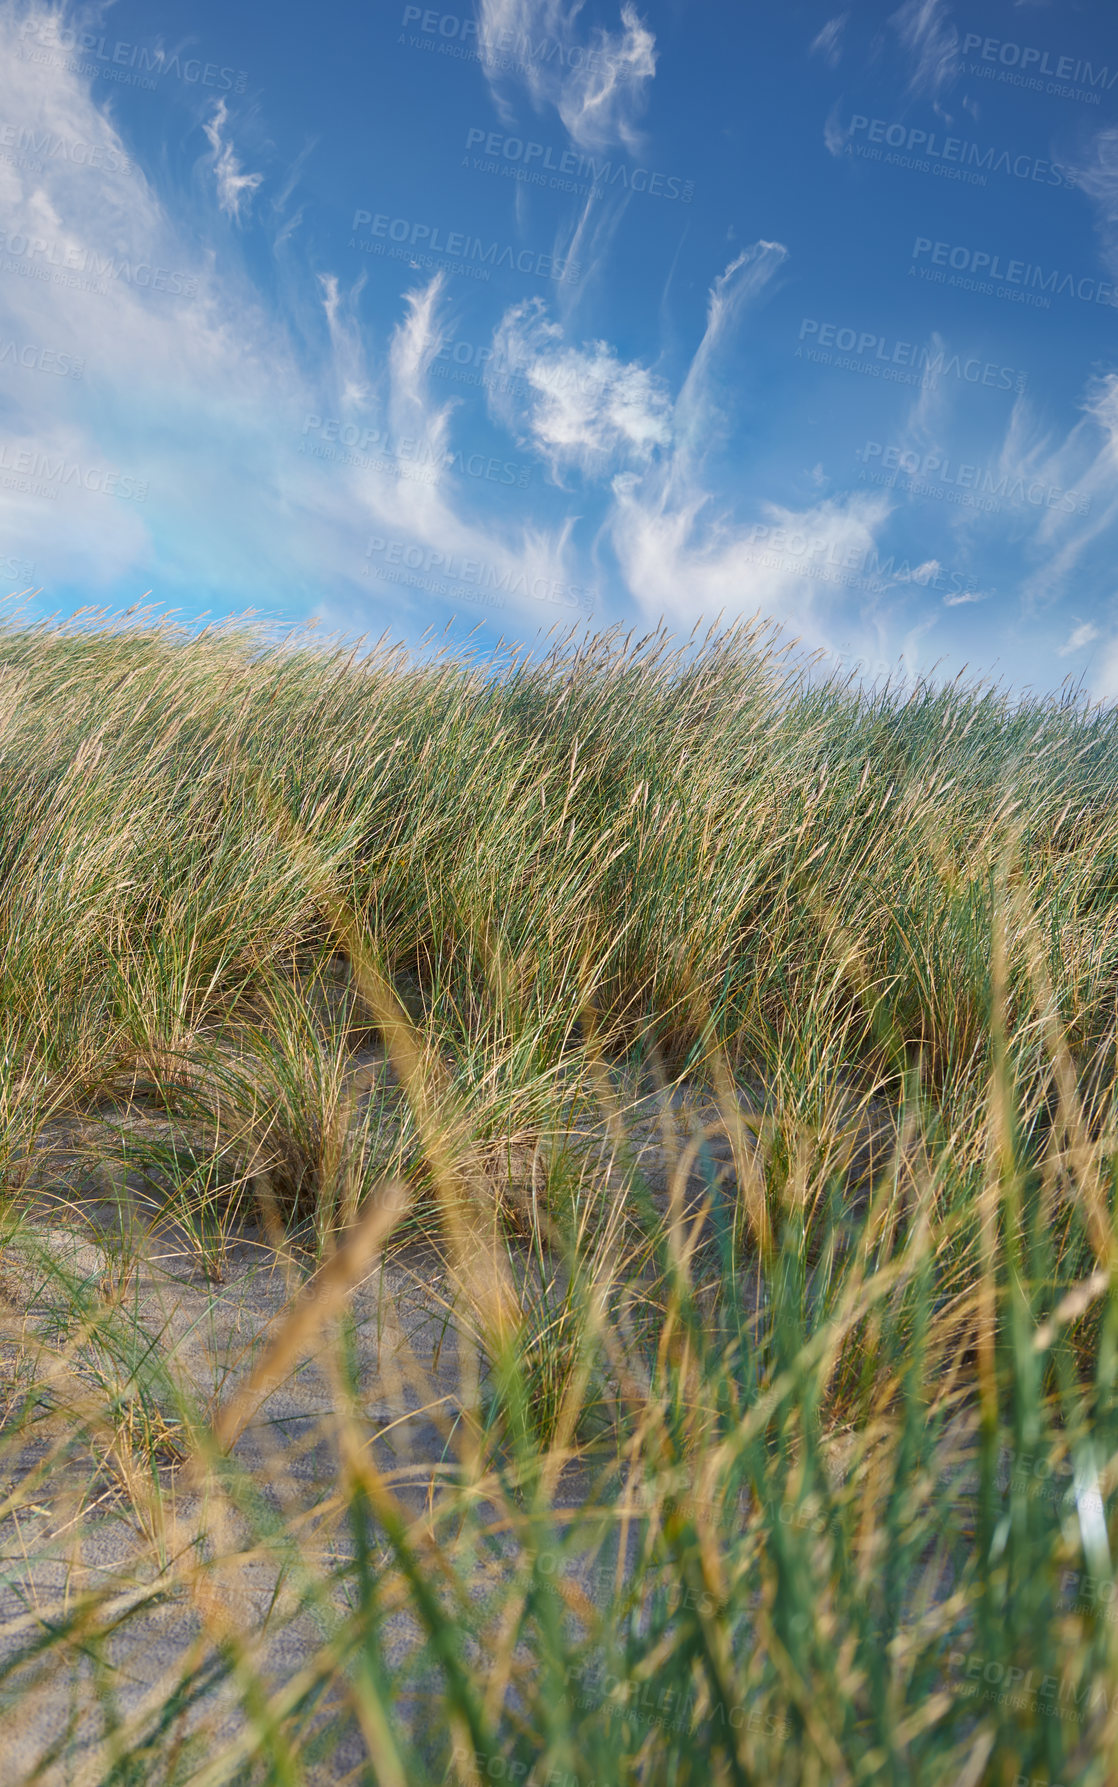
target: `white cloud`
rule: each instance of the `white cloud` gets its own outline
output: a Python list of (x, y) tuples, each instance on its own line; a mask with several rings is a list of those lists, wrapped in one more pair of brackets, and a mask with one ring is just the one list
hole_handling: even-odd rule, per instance
[(1118, 636), (1113, 635), (1107, 639), (1100, 652), (1083, 674), (1083, 680), (1096, 700), (1103, 702), (1118, 702)]
[(841, 59), (841, 38), (850, 14), (844, 13), (831, 19), (824, 25), (810, 45), (809, 54), (820, 54), (831, 67), (836, 67)]
[(1058, 656), (1064, 657), (1077, 653), (1100, 638), (1099, 630), (1093, 623), (1087, 622), (1077, 626), (1065, 642), (1058, 650)]
[(303, 206), (300, 206), (295, 210), (284, 220), (279, 229), (274, 240), (273, 247), (277, 251), (291, 238), (302, 223), (304, 214)]
[[(1043, 423), (1026, 393), (1016, 396), (1000, 442), (992, 450), (961, 440), (951, 410), (955, 394), (945, 382), (920, 394), (895, 442), (901, 454), (914, 453), (913, 466), (927, 458), (928, 464), (973, 465), (982, 474), (976, 495), (1002, 493), (995, 512), (959, 504), (948, 509), (952, 531), (968, 548), (975, 539), (1002, 540), (1008, 531), (1026, 566), (1014, 589), (1019, 615), (1030, 617), (1077, 597), (1084, 562), (1118, 523), (1118, 372), (1091, 380), (1080, 402), (1080, 418), (1062, 436)], [(1094, 642), (1093, 622), (1082, 623), (1063, 647), (1053, 643), (1052, 652), (1063, 657)], [(1101, 649), (1090, 673), (1098, 695), (1109, 698), (1110, 690), (1107, 651)], [(994, 591), (962, 590), (943, 597), (945, 607), (986, 600)], [(938, 351), (946, 345), (933, 336), (933, 347)], [(1118, 655), (1113, 664), (1118, 680)]]
[(842, 124), (840, 102), (836, 101), (826, 119), (824, 125), (824, 142), (828, 151), (834, 158), (843, 154), (848, 140), (849, 130)]
[(854, 495), (798, 510), (771, 503), (762, 504), (763, 522), (747, 527), (716, 514), (707, 492), (673, 487), (671, 479), (649, 482), (627, 473), (615, 480), (615, 511), (610, 523), (610, 539), (632, 598), (649, 617), (664, 615), (684, 624), (724, 612), (732, 616), (759, 611), (788, 625), (813, 649), (833, 649), (835, 624), (846, 608), (833, 567), (864, 561), (874, 548), (877, 532), (889, 513), (885, 497)]
[(1036, 609), (1057, 599), (1069, 585), (1088, 550), (1118, 522), (1118, 372), (1091, 381), (1080, 405), (1082, 415), (1062, 440), (1054, 443), (1048, 433), (1041, 432), (1023, 398), (1015, 404), (1003, 449), (1001, 464), (1016, 464), (1044, 487), (1075, 494), (1073, 513), (1062, 503), (1037, 509), (1031, 547), (1037, 567), (1021, 587), (1024, 605)]
[(274, 211), (282, 214), (298, 184), (304, 168), (312, 153), (317, 148), (319, 139), (315, 137), (308, 140), (290, 165), (281, 186), (272, 202)]
[[(599, 549), (609, 546), (632, 600), (644, 614), (688, 627), (697, 620), (762, 612), (789, 626), (810, 649), (833, 652), (836, 625), (856, 633), (860, 651), (882, 662), (890, 647), (895, 613), (933, 580), (940, 567), (932, 560), (860, 578), (849, 567), (875, 562), (877, 537), (890, 512), (890, 499), (883, 490), (825, 499), (798, 509), (770, 502), (759, 504), (759, 521), (744, 524), (719, 510), (703, 473), (706, 460), (728, 432), (726, 357), (750, 308), (769, 290), (788, 254), (782, 244), (762, 240), (742, 251), (710, 287), (706, 328), (672, 404), (664, 381), (639, 364), (626, 363), (603, 341), (575, 346), (536, 299), (507, 311), (495, 339), (494, 372), (523, 380), (528, 391), (520, 410), (509, 392), (490, 398), (494, 413), (548, 458), (556, 472), (570, 466), (600, 474), (612, 461), (612, 505), (600, 531)], [(911, 654), (935, 621), (935, 614), (906, 625), (902, 643)]]
[(304, 146), (289, 167), (281, 186), (271, 202), (272, 214), (277, 219), (282, 219), (273, 242), (273, 247), (277, 252), (302, 224), (305, 209), (300, 205), (289, 215), (285, 215), (288, 205), (301, 177), (305, 166), (318, 143), (318, 138), (312, 138)]
[[(296, 268), (287, 297), (292, 325), (261, 294), (230, 246), (215, 194), (181, 228), (82, 77), (59, 60), (19, 61), (19, 20), (0, 12), (0, 117), (17, 118), (27, 129), (99, 149), (94, 166), (58, 156), (39, 169), (0, 160), (0, 192), (9, 242), (24, 240), (27, 272), (55, 272), (41, 279), (0, 267), (0, 341), (33, 344), (83, 360), (87, 376), (75, 380), (7, 366), (0, 441), (9, 465), (43, 460), (78, 470), (54, 501), (26, 487), (33, 479), (0, 475), (0, 560), (32, 562), (48, 603), (60, 589), (153, 591), (163, 601), (258, 605), (262, 589), (281, 607), (310, 607), (329, 589), (328, 609), (347, 628), (360, 616), (389, 615), (402, 631), (413, 613), (428, 618), (432, 601), (361, 579), (372, 531), (419, 543), (425, 554), (455, 552), (487, 565), (512, 588), (523, 577), (572, 580), (569, 521), (546, 530), (469, 519), (478, 494), (461, 474), (436, 466), (430, 484), (401, 474), (400, 464), (317, 459), (302, 451), (308, 415), (379, 425), (385, 439), (426, 441), (435, 455), (452, 450), (452, 406), (429, 402), (426, 376), (439, 339), (440, 281), (411, 294), (395, 336), (377, 354), (357, 322), (359, 288)], [(146, 500), (120, 500), (90, 487), (113, 471), (147, 485)], [(558, 610), (512, 595), (507, 601), (510, 619), (553, 619)], [(219, 108), (211, 120), (215, 158), (222, 160), (225, 119)]]
[(1062, 164), (1071, 182), (1079, 186), (1094, 202), (1097, 208), (1097, 222), (1104, 254), (1112, 272), (1118, 273), (1118, 127), (1110, 125), (1099, 130), (1092, 141), (1089, 155), (1080, 160), (1065, 158)]
[(202, 126), (213, 151), (216, 182), (220, 208), (235, 221), (240, 221), (242, 199), (255, 193), (263, 182), (263, 174), (242, 172), (230, 142), (223, 140), (222, 132), (227, 120), (227, 108), (224, 99), (218, 101), (211, 119)]
[(724, 435), (725, 416), (714, 373), (716, 362), (748, 309), (779, 271), (789, 251), (780, 243), (761, 240), (741, 252), (714, 281), (709, 294), (707, 325), (680, 392), (675, 408), (676, 442), (673, 471), (677, 480), (695, 477), (710, 447)]
[(524, 301), (506, 312), (494, 336), (493, 370), (500, 378), (521, 380), (528, 388), (526, 415), (518, 416), (515, 400), (499, 385), (491, 387), (490, 410), (547, 459), (556, 482), (567, 467), (575, 467), (587, 476), (605, 476), (626, 464), (647, 462), (657, 448), (667, 447), (671, 437), (671, 401), (664, 382), (638, 363), (623, 363), (602, 340), (577, 347), (565, 345), (563, 328), (548, 319), (541, 299)]
[[(663, 618), (684, 626), (722, 614), (734, 617), (760, 612), (788, 625), (810, 649), (833, 651), (836, 623), (850, 633), (849, 592), (840, 568), (870, 555), (891, 507), (885, 492), (858, 493), (796, 510), (773, 503), (761, 504), (759, 521), (747, 525), (719, 511), (702, 475), (705, 458), (724, 432), (724, 355), (750, 306), (766, 292), (788, 254), (781, 244), (761, 241), (741, 253), (711, 287), (706, 328), (674, 403), (671, 440), (640, 467), (629, 467), (612, 478), (613, 505), (602, 529), (632, 600), (650, 619)], [(878, 612), (883, 593), (877, 585), (868, 601), (858, 598), (854, 625), (861, 651), (880, 653), (888, 644), (888, 616)]]
[[(420, 551), (431, 582), (438, 583), (440, 570), (454, 560), (484, 567), (485, 578), (521, 597), (519, 610), (521, 617), (554, 620), (561, 611), (541, 609), (536, 591), (542, 584), (574, 581), (569, 549), (574, 517), (550, 532), (523, 522), (498, 530), (470, 518), (460, 508), (453, 474), (443, 468), (454, 447), (450, 423), (457, 401), (436, 405), (429, 396), (429, 371), (447, 330), (441, 313), (445, 301), (444, 278), (438, 274), (427, 284), (406, 295), (407, 313), (391, 335), (381, 401), (390, 439), (420, 442), (430, 478), (389, 478), (371, 468), (355, 468), (345, 482), (347, 501), (358, 503), (366, 536), (372, 530)], [(338, 618), (329, 602), (318, 609), (325, 617)], [(400, 604), (404, 600), (390, 583), (386, 594)], [(421, 599), (419, 607), (429, 607), (429, 600)]]
[[(979, 493), (1002, 491), (999, 509), (987, 515), (980, 507), (951, 506), (951, 530), (966, 544), (977, 537), (1002, 539), (1008, 530), (1026, 565), (1015, 586), (1017, 613), (1024, 619), (1078, 598), (1085, 563), (1118, 523), (1118, 372), (1091, 380), (1080, 402), (1080, 417), (1062, 436), (1043, 423), (1026, 393), (1016, 397), (1000, 443), (993, 450), (964, 445), (950, 428), (949, 398), (943, 387), (934, 400), (925, 392), (912, 407), (907, 428), (897, 443), (902, 450), (958, 467), (966, 461), (979, 468), (983, 477)], [(1087, 678), (1100, 700), (1118, 695), (1118, 648), (1101, 647), (1088, 667)], [(1062, 646), (1054, 640), (1051, 654), (1064, 657), (1093, 644), (1099, 635), (1092, 620), (1079, 624)], [(985, 599), (985, 592), (962, 591), (944, 598), (946, 606)]]
[(577, 43), (574, 29), (585, 0), (479, 0), (478, 39), (483, 67), (495, 95), (500, 99), (509, 44), (517, 46), (515, 58), (536, 111), (554, 107), (573, 142), (586, 153), (600, 152), (619, 142), (635, 153), (640, 143), (637, 121), (647, 102), (647, 90), (656, 70), (655, 38), (629, 0), (623, 0), (619, 32), (595, 26), (589, 44)]
[(347, 293), (343, 295), (336, 274), (319, 274), (318, 279), (323, 308), (331, 341), (336, 394), (339, 406), (346, 411), (368, 405), (373, 397), (374, 380), (367, 363), (363, 334), (357, 313), (357, 303), (367, 280), (362, 272)]
[(897, 33), (902, 46), (912, 59), (912, 70), (908, 83), (909, 94), (927, 94), (936, 101), (943, 88), (951, 82), (957, 71), (958, 33), (947, 17), (945, 0), (906, 0), (889, 21)]

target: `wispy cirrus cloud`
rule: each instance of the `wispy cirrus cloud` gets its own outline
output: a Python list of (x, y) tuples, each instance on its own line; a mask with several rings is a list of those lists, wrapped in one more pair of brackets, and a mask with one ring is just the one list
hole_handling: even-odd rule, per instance
[[(1036, 610), (1047, 606), (1071, 588), (1072, 581), (1090, 551), (1118, 521), (1118, 372), (1091, 379), (1080, 406), (1081, 416), (1061, 441), (1052, 442), (1050, 434), (1034, 429), (1037, 441), (1030, 454), (1038, 476), (1055, 486), (1076, 491), (1081, 501), (1074, 516), (1046, 509), (1036, 523), (1033, 553), (1038, 568), (1024, 581), (1022, 601)], [(1011, 452), (1027, 425), (1027, 411), (1016, 405), (1006, 449)]]
[(841, 60), (842, 50), (842, 37), (849, 17), (849, 13), (842, 13), (827, 21), (809, 46), (809, 54), (821, 56), (832, 68), (837, 67)]
[[(428, 478), (388, 477), (374, 465), (346, 467), (342, 488), (345, 501), (358, 516), (366, 536), (372, 531), (391, 539), (433, 573), (428, 581), (437, 583), (439, 569), (457, 563), (484, 567), (494, 587), (510, 590), (511, 603), (523, 620), (542, 619), (537, 590), (559, 584), (570, 585), (576, 574), (572, 564), (573, 517), (547, 528), (522, 519), (496, 525), (469, 512), (446, 465), (454, 449), (452, 422), (458, 400), (440, 403), (431, 396), (431, 368), (447, 331), (445, 278), (440, 274), (406, 294), (404, 315), (393, 331), (372, 402), (385, 419), (388, 439), (420, 442)], [(327, 598), (315, 612), (341, 627), (352, 626), (352, 605)], [(398, 611), (406, 602), (406, 578), (391, 586)], [(418, 610), (430, 606), (420, 598)]]
[[(1014, 591), (1014, 613), (1018, 625), (1053, 625), (1064, 600), (1075, 601), (1090, 559), (1118, 523), (1118, 372), (1090, 379), (1081, 399), (1079, 420), (1062, 433), (1045, 423), (1026, 394), (1017, 395), (999, 442), (987, 450), (960, 447), (957, 422), (942, 390), (933, 399), (925, 393), (913, 408), (899, 444), (920, 458), (931, 454), (933, 463), (961, 465), (965, 458), (982, 476), (982, 490), (1008, 492), (994, 512), (986, 513), (981, 505), (952, 507), (948, 512), (954, 534), (969, 546), (984, 538), (1002, 541), (1008, 524), (1024, 565)], [(1118, 640), (1109, 646), (1110, 619), (1102, 614), (1079, 620), (1068, 638), (1050, 635), (1050, 651), (1058, 657), (1091, 654), (1083, 672), (1086, 685), (1100, 700), (1118, 696)], [(945, 597), (947, 607), (978, 597), (967, 590)]]
[(755, 506), (756, 521), (744, 522), (726, 513), (711, 490), (705, 466), (728, 432), (726, 356), (751, 308), (769, 291), (788, 255), (782, 243), (761, 240), (745, 250), (711, 283), (704, 333), (672, 402), (664, 382), (639, 365), (625, 364), (601, 342), (577, 348), (542, 312), (510, 311), (502, 326), (541, 371), (568, 367), (592, 375), (594, 397), (559, 407), (541, 376), (538, 389), (530, 382), (518, 425), (565, 463), (596, 466), (611, 450), (629, 461), (611, 475), (611, 503), (599, 532), (599, 550), (611, 551), (625, 589), (643, 614), (686, 626), (722, 613), (730, 617), (761, 611), (786, 625), (810, 648), (835, 653), (837, 639), (854, 637), (862, 654), (886, 654), (891, 641), (913, 647), (920, 633), (935, 622), (925, 616), (894, 639), (893, 609), (911, 601), (913, 575), (895, 599), (887, 581), (867, 579), (865, 590), (852, 593), (834, 569), (870, 558), (891, 509), (886, 492), (857, 492), (796, 508), (761, 499)]
[(321, 302), (331, 341), (337, 400), (344, 410), (368, 404), (373, 394), (374, 381), (368, 365), (364, 336), (358, 314), (358, 303), (366, 283), (365, 273), (360, 274), (348, 291), (343, 292), (338, 277), (331, 272), (318, 275)]
[(1112, 272), (1118, 275), (1118, 127), (1109, 125), (1096, 132), (1087, 153), (1080, 157), (1067, 157), (1062, 164), (1069, 180), (1087, 194), (1096, 206), (1096, 222), (1103, 254)]
[[(980, 496), (990, 495), (993, 506), (957, 504), (945, 508), (955, 537), (969, 545), (982, 538), (1003, 539), (1008, 522), (1016, 544), (1033, 568), (1022, 575), (1017, 592), (1020, 614), (1033, 616), (1071, 592), (1077, 571), (1093, 546), (1118, 520), (1118, 373), (1090, 380), (1079, 405), (1080, 419), (1060, 435), (1043, 421), (1027, 393), (1017, 394), (999, 439), (985, 448), (962, 442), (957, 397), (945, 383), (927, 386), (914, 401), (894, 441), (901, 461), (910, 454), (912, 466), (926, 465), (933, 483), (937, 467), (971, 465), (972, 477), (981, 476)], [(947, 344), (933, 332), (930, 345), (942, 352)], [(959, 602), (956, 595), (946, 599), (948, 606)]]
[(762, 239), (742, 251), (713, 282), (709, 291), (706, 327), (681, 388), (675, 411), (677, 446), (674, 469), (677, 476), (694, 477), (724, 424), (724, 414), (715, 373), (716, 361), (739, 326), (748, 308), (756, 302), (787, 260), (788, 250), (781, 243)]
[(829, 153), (834, 157), (842, 156), (849, 138), (849, 127), (843, 125), (840, 102), (836, 101), (832, 107), (824, 123), (824, 143)]
[[(501, 101), (509, 77), (504, 73), (504, 45), (523, 44), (528, 52), (518, 57), (522, 79), (538, 113), (550, 106), (557, 112), (573, 143), (586, 152), (600, 152), (618, 143), (635, 152), (641, 144), (637, 121), (644, 111), (656, 65), (655, 37), (629, 0), (622, 0), (619, 31), (594, 26), (588, 43), (579, 43), (575, 28), (585, 0), (479, 0), (478, 39), (483, 67), (495, 96)], [(532, 50), (542, 42), (549, 53), (540, 58)]]
[(258, 190), (264, 179), (263, 174), (243, 172), (234, 152), (232, 143), (223, 137), (223, 131), (228, 119), (228, 112), (225, 102), (222, 98), (217, 103), (210, 119), (204, 123), (203, 128), (212, 150), (219, 206), (234, 221), (240, 222), (242, 203)]
[(926, 95), (935, 101), (956, 76), (958, 63), (958, 32), (947, 16), (946, 0), (907, 0), (889, 20), (912, 64), (907, 87), (910, 95)]
[(1077, 654), (1098, 640), (1100, 636), (1099, 629), (1090, 621), (1076, 626), (1065, 642), (1058, 650), (1058, 655), (1062, 657)]
[(1118, 701), (1118, 637), (1112, 637), (1104, 646), (1086, 674), (1092, 692), (1096, 699), (1105, 702)]
[(304, 209), (301, 204), (289, 213), (288, 206), (302, 176), (305, 165), (318, 145), (318, 138), (311, 138), (290, 165), (279, 189), (271, 201), (272, 216), (277, 220), (278, 227), (273, 242), (273, 247), (277, 252), (303, 223)]
[(889, 631), (874, 602), (856, 601), (853, 609), (831, 582), (826, 567), (869, 558), (891, 507), (885, 496), (857, 494), (797, 509), (767, 501), (761, 505), (759, 522), (749, 527), (718, 513), (708, 492), (657, 481), (652, 487), (632, 473), (617, 479), (609, 536), (628, 589), (642, 611), (651, 618), (663, 615), (681, 625), (722, 614), (765, 613), (792, 630), (812, 650), (836, 651), (840, 635), (857, 637), (856, 650), (865, 655), (887, 651)]
[[(360, 581), (373, 527), (443, 555), (455, 551), (507, 573), (570, 578), (570, 523), (543, 528), (478, 512), (477, 493), (440, 463), (453, 447), (454, 405), (431, 401), (427, 374), (440, 339), (444, 284), (439, 278), (405, 296), (399, 321), (378, 353), (358, 320), (362, 278), (347, 286), (333, 273), (286, 267), (288, 310), (274, 304), (230, 247), (230, 225), (250, 192), (229, 145), (221, 106), (198, 122), (221, 178), (201, 196), (155, 180), (133, 156), (81, 70), (59, 58), (29, 67), (18, 58), (20, 21), (0, 12), (0, 116), (89, 147), (83, 165), (60, 155), (41, 166), (0, 159), (0, 193), (8, 250), (0, 265), (0, 341), (38, 343), (85, 366), (85, 378), (6, 375), (0, 442), (0, 558), (33, 563), (51, 603), (62, 589), (153, 591), (162, 601), (260, 606), (261, 597), (289, 610), (329, 611), (343, 626), (388, 613), (403, 631), (413, 615), (427, 625), (431, 603)], [(435, 467), (429, 483), (404, 476), (391, 454), (317, 459), (299, 450), (311, 414), (380, 425), (381, 439), (427, 442)], [(523, 617), (539, 619), (539, 603), (524, 598)]]

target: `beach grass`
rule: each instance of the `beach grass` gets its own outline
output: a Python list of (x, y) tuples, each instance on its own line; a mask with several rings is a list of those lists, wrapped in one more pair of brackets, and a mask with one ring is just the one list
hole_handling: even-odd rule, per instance
[[(558, 638), (535, 652), (341, 643), (242, 621), (193, 632), (146, 611), (0, 628), (0, 1750), (19, 1759), (7, 1779), (101, 1783), (659, 1784), (1106, 1783), (1118, 1745), (1116, 1131), (1118, 990), (1118, 718), (1074, 695), (1019, 697), (978, 682), (861, 686), (826, 675), (760, 620), (679, 642), (660, 632)], [(283, 1280), (275, 1310), (216, 1389), (186, 1367), (188, 1335), (154, 1323), (140, 1288), (170, 1225), (205, 1297), (221, 1298), (245, 1233)], [(427, 1258), (446, 1349), (383, 1351), (383, 1373), (438, 1434), (436, 1452), (386, 1463), (354, 1297)], [(294, 1463), (258, 1412), (312, 1353), (331, 1390)]]

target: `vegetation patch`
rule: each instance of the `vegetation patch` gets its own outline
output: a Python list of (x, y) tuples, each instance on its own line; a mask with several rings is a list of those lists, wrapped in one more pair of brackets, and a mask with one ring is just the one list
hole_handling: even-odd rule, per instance
[(1107, 1782), (1118, 1729), (1115, 1060), (1118, 1032), (1118, 718), (1071, 698), (1015, 700), (985, 685), (863, 690), (823, 675), (756, 623), (680, 648), (663, 635), (558, 640), (547, 653), (428, 658), (231, 625), (194, 636), (144, 614), (0, 633), (0, 1726), (7, 1779), (101, 1783), (619, 1783)]

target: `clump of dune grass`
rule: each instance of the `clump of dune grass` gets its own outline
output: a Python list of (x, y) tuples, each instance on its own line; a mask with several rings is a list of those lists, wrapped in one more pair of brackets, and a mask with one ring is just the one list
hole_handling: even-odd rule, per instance
[[(559, 639), (544, 651), (415, 655), (236, 624), (192, 634), (145, 612), (0, 633), (0, 1153), (4, 1182), (0, 1315), (0, 1733), (17, 1778), (93, 1782), (644, 1783), (1105, 1782), (1118, 1733), (1113, 1506), (1118, 1440), (1114, 1078), (1118, 944), (1118, 720), (1072, 696), (1018, 699), (981, 685), (861, 688), (823, 675), (757, 622), (678, 645), (663, 634)], [(281, 1306), (215, 1389), (191, 1364), (197, 1326), (156, 1325), (138, 1290), (171, 1224), (216, 1303), (246, 1234), (282, 1275)], [(380, 1355), (402, 1412), (373, 1418), (356, 1297), (409, 1271), (435, 1307), (439, 1341)], [(330, 1392), (311, 1430), (288, 1444), (259, 1414), (311, 1359)], [(685, 1124), (680, 1091), (708, 1114)]]

